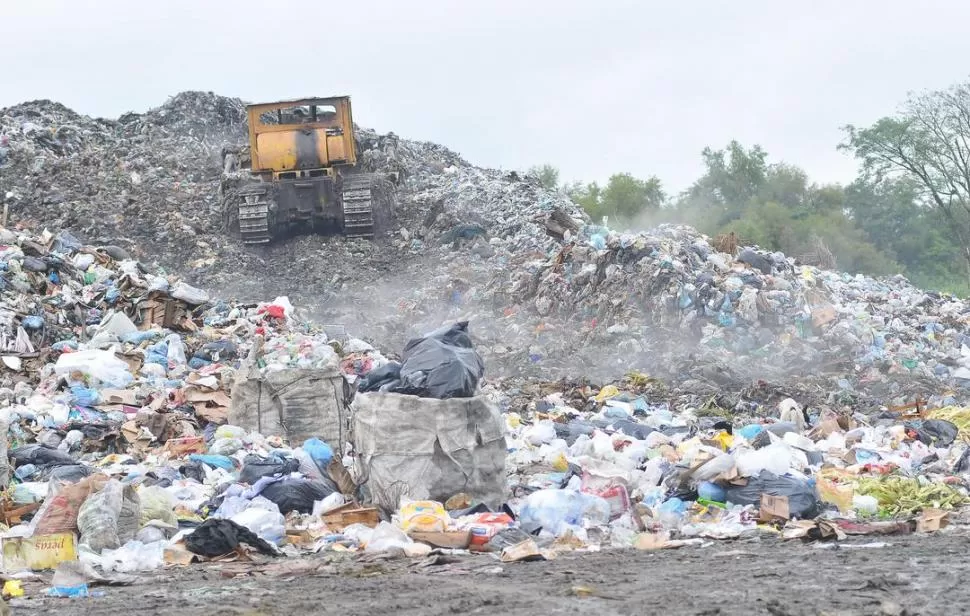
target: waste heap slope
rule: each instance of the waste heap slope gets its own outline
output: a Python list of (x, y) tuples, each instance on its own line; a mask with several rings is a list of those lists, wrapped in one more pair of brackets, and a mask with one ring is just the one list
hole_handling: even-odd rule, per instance
[(0, 177), (12, 224), (63, 228), (92, 243), (118, 245), (143, 262), (155, 262), (219, 296), (253, 299), (285, 294), (309, 308), (316, 321), (367, 333), (378, 347), (393, 348), (447, 321), (474, 320), (476, 341), (493, 374), (551, 378), (585, 375), (604, 381), (632, 371), (659, 376), (681, 388), (720, 399), (719, 406), (736, 406), (744, 393), (767, 383), (777, 390), (813, 383), (819, 391), (848, 400), (964, 395), (970, 374), (969, 310), (966, 302), (916, 289), (900, 277), (881, 280), (806, 267), (783, 255), (744, 246), (733, 254), (718, 253), (710, 241), (689, 227), (664, 226), (637, 234), (599, 228), (563, 194), (513, 172), (479, 168), (443, 146), (357, 128), (363, 166), (400, 174), (397, 216), (388, 236), (374, 242), (315, 236), (298, 236), (265, 248), (246, 248), (224, 235), (211, 214), (218, 199), (222, 147), (245, 142), (243, 102), (209, 93), (186, 92), (143, 114), (129, 113), (116, 120), (91, 119), (50, 101), (35, 101), (0, 111)]

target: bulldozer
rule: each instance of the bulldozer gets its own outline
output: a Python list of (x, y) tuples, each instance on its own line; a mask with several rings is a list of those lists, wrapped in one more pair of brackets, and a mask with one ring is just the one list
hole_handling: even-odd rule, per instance
[(309, 231), (372, 239), (393, 214), (393, 178), (366, 171), (358, 164), (358, 144), (355, 138), (350, 99), (347, 95), (247, 105), (249, 146), (223, 148), (223, 179), (220, 190), (222, 223), (228, 233), (251, 245), (267, 244), (283, 236)]

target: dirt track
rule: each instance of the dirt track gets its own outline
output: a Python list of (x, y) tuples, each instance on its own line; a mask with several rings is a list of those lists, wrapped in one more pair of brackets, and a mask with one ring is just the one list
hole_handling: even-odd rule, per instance
[[(970, 592), (964, 574), (969, 533), (957, 530), (936, 536), (864, 537), (845, 542), (837, 549), (821, 549), (815, 544), (784, 542), (771, 537), (656, 552), (630, 550), (564, 554), (552, 562), (502, 564), (490, 556), (447, 557), (451, 564), (430, 565), (401, 558), (388, 560), (332, 554), (300, 560), (286, 559), (262, 566), (237, 563), (199, 565), (152, 574), (133, 587), (104, 588), (106, 597), (81, 599), (28, 599), (15, 601), (13, 614), (130, 614), (135, 609), (147, 614), (186, 615), (340, 614), (346, 616), (388, 614), (626, 614), (731, 615), (768, 614), (774, 616), (932, 615), (966, 613)], [(28, 595), (39, 596), (42, 584), (27, 585)], [(850, 547), (884, 541), (889, 547)]]

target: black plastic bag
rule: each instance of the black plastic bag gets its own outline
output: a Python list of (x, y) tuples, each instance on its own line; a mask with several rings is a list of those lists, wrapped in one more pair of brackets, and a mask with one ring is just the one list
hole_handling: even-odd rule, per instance
[(297, 511), (301, 513), (311, 513), (314, 502), (325, 498), (335, 491), (334, 486), (323, 482), (300, 478), (287, 478), (266, 486), (259, 494), (278, 505), (281, 514), (286, 515), (292, 511)]
[(762, 471), (758, 477), (750, 477), (745, 486), (728, 485), (725, 489), (726, 501), (733, 504), (759, 506), (762, 494), (788, 497), (790, 516), (808, 520), (818, 514), (818, 500), (814, 488), (804, 481), (793, 477), (783, 476), (778, 476), (768, 471)]
[(25, 464), (32, 464), (39, 467), (44, 466), (56, 466), (75, 465), (76, 461), (68, 454), (58, 450), (45, 447), (41, 445), (33, 444), (19, 447), (14, 449), (9, 452), (9, 456), (13, 461), (15, 469)]
[(630, 420), (616, 420), (610, 422), (615, 431), (622, 433), (638, 440), (645, 440), (649, 434), (656, 431), (649, 426)]
[(441, 399), (474, 397), (478, 384), (484, 373), (484, 363), (479, 355), (472, 347), (471, 340), (467, 332), (468, 322), (462, 322), (436, 331), (423, 338), (411, 340), (405, 348), (400, 374), (401, 382), (393, 391), (401, 393)]
[(383, 386), (400, 379), (401, 364), (397, 362), (392, 361), (379, 368), (374, 369), (365, 376), (361, 378), (357, 385), (360, 392), (370, 392), (379, 391)]
[(194, 357), (209, 361), (223, 361), (235, 359), (238, 355), (238, 350), (236, 344), (229, 340), (217, 340), (203, 345), (199, 350), (195, 352)]
[(205, 471), (202, 464), (198, 462), (188, 462), (180, 466), (179, 471), (183, 476), (189, 479), (192, 479), (200, 483), (204, 483), (205, 477)]
[(39, 475), (40, 480), (54, 479), (60, 482), (75, 483), (95, 472), (93, 468), (78, 464), (71, 464), (69, 465), (61, 465), (44, 468)]
[(207, 557), (216, 557), (228, 554), (236, 550), (240, 544), (246, 544), (255, 548), (261, 553), (274, 556), (278, 555), (275, 548), (248, 529), (228, 519), (221, 519), (211, 518), (206, 520), (189, 535), (185, 538), (185, 546), (191, 552)]
[(291, 458), (283, 460), (276, 458), (265, 458), (254, 455), (250, 455), (245, 458), (239, 477), (240, 482), (252, 485), (261, 477), (279, 474), (288, 474), (299, 471), (300, 465), (298, 460)]
[(959, 428), (951, 422), (945, 420), (933, 419), (909, 422), (906, 427), (916, 432), (918, 438), (923, 444), (939, 447), (947, 447), (953, 443), (958, 436)]

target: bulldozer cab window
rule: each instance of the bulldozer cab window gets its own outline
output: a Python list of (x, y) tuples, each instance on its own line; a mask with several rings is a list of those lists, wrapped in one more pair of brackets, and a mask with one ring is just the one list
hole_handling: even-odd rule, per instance
[(313, 111), (314, 122), (328, 122), (336, 118), (337, 112), (336, 107), (332, 105), (317, 105), (312, 107)]
[(277, 109), (260, 114), (260, 123), (264, 125), (295, 125), (311, 123), (326, 123), (333, 122), (337, 116), (337, 110), (335, 105), (301, 105)]

